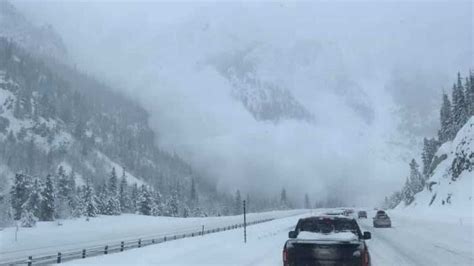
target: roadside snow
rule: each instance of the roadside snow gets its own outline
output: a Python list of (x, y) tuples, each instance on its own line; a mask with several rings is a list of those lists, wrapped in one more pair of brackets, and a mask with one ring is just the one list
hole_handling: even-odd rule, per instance
[[(9, 260), (13, 258), (24, 258), (31, 255), (48, 253), (63, 252), (69, 250), (76, 250), (86, 246), (111, 244), (122, 241), (155, 236), (158, 237), (200, 231), (204, 224), (205, 230), (241, 223), (243, 216), (233, 216), (188, 218), (158, 217), (128, 214), (117, 216), (103, 216), (92, 218), (88, 221), (84, 218), (62, 221), (63, 226), (58, 226), (56, 222), (39, 222), (35, 228), (20, 228), (18, 235), (18, 241), (15, 241), (15, 228), (6, 228), (0, 232), (0, 260)], [(281, 218), (308, 212), (304, 210), (290, 210), (288, 211), (276, 211), (261, 213), (249, 213), (246, 221), (252, 221), (270, 218)]]

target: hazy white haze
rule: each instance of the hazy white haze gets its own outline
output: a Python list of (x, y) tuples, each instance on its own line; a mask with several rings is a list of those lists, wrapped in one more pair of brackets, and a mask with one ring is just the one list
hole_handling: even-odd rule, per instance
[[(442, 91), (449, 89), (457, 71), (466, 71), (473, 63), (472, 42), (473, 2), (359, 2), (221, 2), (143, 2), (127, 1), (111, 3), (107, 1), (12, 1), (38, 23), (50, 23), (62, 36), (77, 67), (113, 85), (138, 101), (149, 111), (151, 127), (157, 132), (156, 143), (170, 151), (175, 151), (192, 164), (203, 176), (217, 181), (219, 188), (232, 191), (237, 188), (250, 193), (276, 194), (284, 185), (292, 195), (295, 191), (310, 192), (315, 201), (334, 194), (344, 199), (348, 205), (377, 203), (386, 194), (401, 186), (409, 172), (407, 162), (418, 154), (423, 136), (434, 136), (438, 128), (438, 113)], [(275, 110), (273, 103), (283, 100), (284, 110)]]

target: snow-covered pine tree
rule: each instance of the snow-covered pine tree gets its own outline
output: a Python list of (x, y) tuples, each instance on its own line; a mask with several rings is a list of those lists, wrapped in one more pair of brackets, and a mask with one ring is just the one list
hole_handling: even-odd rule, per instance
[(235, 195), (234, 208), (234, 214), (237, 215), (242, 214), (242, 208), (243, 208), (242, 204), (242, 200), (240, 190), (237, 190)]
[(198, 196), (197, 192), (194, 178), (191, 179), (190, 197), (190, 201), (195, 205), (197, 205), (199, 198), (198, 200)]
[(168, 199), (166, 206), (166, 212), (168, 216), (176, 217), (179, 216), (179, 198), (178, 185), (176, 188), (172, 190), (170, 197)]
[(308, 194), (306, 192), (304, 199), (304, 208), (307, 209), (311, 209), (311, 206)]
[(119, 196), (118, 194), (121, 211), (123, 213), (132, 211), (131, 210), (130, 203), (130, 199), (126, 177), (125, 170), (123, 170), (119, 188)]
[(453, 139), (454, 137), (454, 122), (453, 118), (451, 102), (450, 101), (447, 94), (443, 93), (443, 100), (442, 105), (440, 111), (440, 123), (441, 127), (438, 133), (438, 138), (441, 143), (444, 143)]
[(151, 215), (151, 212), (153, 203), (152, 198), (150, 193), (145, 185), (141, 185), (139, 192), (137, 208), (138, 208), (138, 213), (144, 215)]
[(42, 195), (42, 185), (39, 180), (38, 178), (35, 178), (30, 189), (27, 201), (23, 204), (23, 210), (24, 210), (31, 213), (36, 218), (42, 217), (41, 209)]
[(72, 215), (77, 218), (83, 216), (85, 213), (84, 191), (84, 186), (80, 187), (81, 186), (77, 187), (75, 195), (75, 204)]
[(408, 205), (412, 203), (414, 199), (414, 193), (410, 184), (408, 178), (407, 179), (401, 193), (402, 200), (404, 201), (405, 205)]
[(106, 199), (105, 213), (103, 214), (112, 215), (119, 215), (121, 212), (120, 202), (118, 192), (118, 180), (115, 169), (113, 166), (111, 173), (108, 183)]
[(63, 166), (59, 166), (57, 173), (55, 177), (57, 185), (56, 184), (57, 190), (57, 196), (55, 200), (56, 218), (64, 219), (70, 217), (72, 212), (71, 207), (70, 200), (73, 194), (73, 192), (69, 178), (66, 174), (65, 170), (64, 170)]
[(423, 190), (424, 186), (424, 179), (422, 175), (419, 170), (419, 166), (415, 160), (414, 158), (410, 163), (410, 176), (409, 183), (414, 194), (415, 194)]
[(13, 215), (15, 220), (20, 220), (23, 212), (23, 207), (24, 203), (28, 200), (30, 187), (31, 186), (30, 177), (25, 175), (26, 174), (18, 173), (15, 176), (14, 183), (12, 187), (10, 192), (11, 198), (11, 203), (13, 211)]
[(152, 206), (151, 215), (155, 216), (159, 216), (162, 215), (163, 208), (162, 197), (160, 192), (158, 191), (154, 191), (152, 194), (153, 202)]
[(40, 220), (45, 221), (54, 221), (55, 195), (52, 177), (48, 175), (45, 180), (45, 183), (44, 188), (41, 193), (42, 197), (41, 206), (41, 215)]
[(433, 138), (429, 139), (425, 138), (423, 140), (422, 163), (423, 161), (423, 175), (425, 180), (428, 179), (429, 175), (431, 171), (431, 164), (433, 160), (435, 154), (439, 146), (439, 142), (435, 139)]
[(288, 207), (288, 200), (286, 190), (287, 189), (283, 188), (280, 194), (280, 203), (281, 209), (287, 209)]
[(107, 189), (105, 184), (103, 184), (99, 186), (99, 190), (98, 194), (96, 198), (97, 205), (97, 209), (99, 214), (108, 214), (107, 212), (107, 208), (108, 196)]
[(138, 205), (139, 195), (139, 191), (137, 183), (134, 183), (131, 188), (130, 199), (130, 208), (132, 213), (137, 213), (138, 211)]
[(20, 223), (22, 227), (33, 227), (35, 226), (38, 219), (37, 218), (31, 211), (27, 210), (23, 210), (23, 211), (21, 215)]
[(390, 197), (390, 204), (389, 208), (393, 209), (394, 208), (399, 205), (402, 200), (402, 193), (400, 192), (394, 192)]
[(458, 74), (458, 79), (457, 83), (453, 87), (452, 97), (453, 105), (453, 111), (454, 131), (454, 135), (459, 131), (466, 122), (468, 118), (468, 108), (465, 96), (461, 77), (459, 72)]
[(84, 205), (84, 215), (88, 217), (96, 217), (99, 212), (99, 211), (97, 207), (97, 198), (96, 198), (94, 190), (88, 179), (83, 189), (83, 199), (82, 201)]
[(466, 82), (465, 87), (466, 93), (465, 93), (468, 104), (469, 113), (469, 117), (470, 117), (474, 116), (474, 73), (471, 69), (469, 72), (469, 76), (470, 77), (466, 78)]

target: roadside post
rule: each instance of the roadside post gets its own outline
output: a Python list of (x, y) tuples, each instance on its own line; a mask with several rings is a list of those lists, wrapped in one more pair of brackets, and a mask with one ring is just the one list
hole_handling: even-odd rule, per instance
[(243, 200), (243, 210), (244, 222), (243, 226), (244, 224), (244, 242), (245, 244), (247, 239), (246, 228), (246, 202), (247, 201)]

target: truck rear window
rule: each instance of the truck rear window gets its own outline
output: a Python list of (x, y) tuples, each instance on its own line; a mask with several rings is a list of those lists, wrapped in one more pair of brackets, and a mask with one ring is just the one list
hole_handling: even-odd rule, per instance
[(322, 233), (341, 232), (345, 232), (349, 231), (355, 233), (356, 235), (360, 235), (360, 230), (357, 224), (354, 220), (342, 219), (304, 219), (306, 220), (301, 220), (298, 224), (296, 229), (299, 231), (304, 231)]

